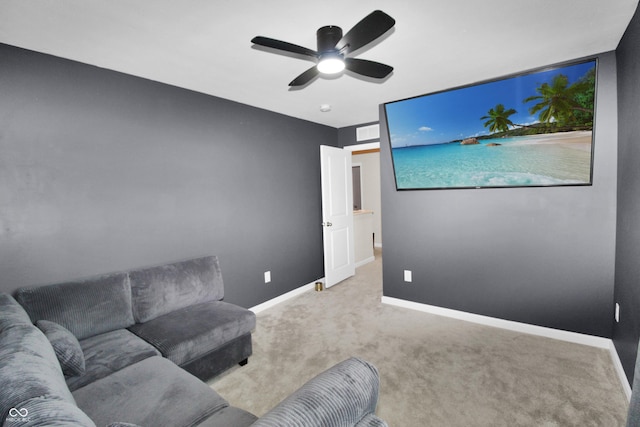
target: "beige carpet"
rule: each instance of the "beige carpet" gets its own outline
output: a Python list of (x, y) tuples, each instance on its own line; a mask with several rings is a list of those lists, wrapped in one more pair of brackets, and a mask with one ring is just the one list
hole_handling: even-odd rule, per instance
[(260, 416), (316, 374), (351, 355), (363, 358), (377, 366), (381, 375), (381, 388), (377, 414), (393, 426), (624, 426), (628, 403), (607, 351), (599, 349), (480, 325), (382, 304), (381, 259), (378, 252), (375, 261), (359, 268), (355, 277), (322, 292), (310, 291), (258, 314), (253, 354), (245, 367), (235, 368), (210, 382), (211, 386), (234, 405)]

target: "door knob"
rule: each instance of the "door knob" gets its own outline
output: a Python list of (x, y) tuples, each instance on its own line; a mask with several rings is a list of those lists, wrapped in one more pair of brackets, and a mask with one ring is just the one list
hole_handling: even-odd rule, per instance
[(332, 223), (331, 222), (327, 222), (326, 225), (327, 227), (331, 227), (332, 225)]

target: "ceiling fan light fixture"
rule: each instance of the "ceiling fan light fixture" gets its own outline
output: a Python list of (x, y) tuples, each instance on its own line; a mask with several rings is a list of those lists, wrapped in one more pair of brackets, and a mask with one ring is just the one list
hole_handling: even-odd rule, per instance
[(328, 75), (337, 75), (346, 69), (353, 74), (371, 78), (384, 79), (393, 71), (393, 67), (376, 62), (351, 57), (361, 48), (375, 41), (394, 27), (396, 20), (380, 10), (375, 10), (357, 23), (344, 36), (340, 27), (330, 25), (319, 28), (316, 33), (317, 47), (316, 51), (287, 42), (260, 36), (254, 37), (251, 41), (256, 45), (299, 55), (316, 62), (314, 66), (306, 70), (289, 83), (289, 87), (304, 87), (321, 74)]
[(325, 74), (337, 74), (345, 69), (345, 64), (343, 58), (338, 54), (328, 54), (321, 56), (319, 61), (317, 65), (317, 69), (320, 73)]

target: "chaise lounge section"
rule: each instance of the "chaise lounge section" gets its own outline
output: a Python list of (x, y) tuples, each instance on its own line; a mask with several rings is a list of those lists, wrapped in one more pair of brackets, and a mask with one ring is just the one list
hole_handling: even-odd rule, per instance
[(155, 347), (167, 358), (202, 380), (211, 378), (238, 363), (244, 366), (252, 352), (251, 333), (255, 328), (256, 318), (254, 312), (223, 301), (224, 285), (218, 259), (215, 255), (132, 271), (129, 275), (135, 324), (127, 329)]

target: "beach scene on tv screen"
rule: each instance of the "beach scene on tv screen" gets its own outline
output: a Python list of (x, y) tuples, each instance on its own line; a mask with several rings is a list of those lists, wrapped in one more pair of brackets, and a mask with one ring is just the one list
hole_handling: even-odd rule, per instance
[(425, 189), (528, 186), (591, 185), (593, 130), (595, 107), (596, 77), (596, 60), (552, 68), (508, 78), (385, 104), (385, 109), (397, 189)]

